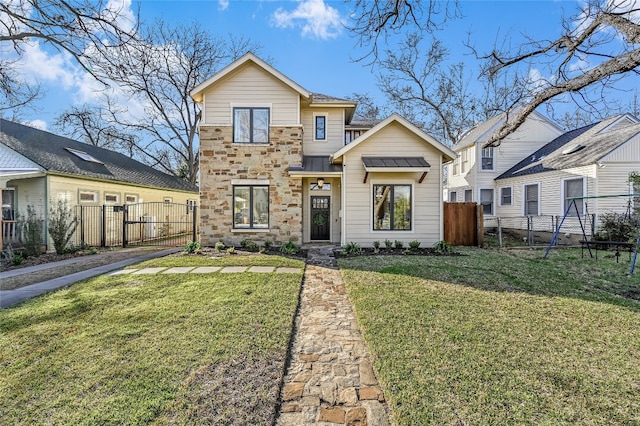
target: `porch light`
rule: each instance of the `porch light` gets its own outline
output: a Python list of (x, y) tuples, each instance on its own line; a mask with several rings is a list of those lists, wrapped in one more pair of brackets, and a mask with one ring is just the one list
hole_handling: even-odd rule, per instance
[(322, 189), (325, 183), (324, 178), (320, 177), (318, 178), (317, 179), (317, 185), (318, 189)]

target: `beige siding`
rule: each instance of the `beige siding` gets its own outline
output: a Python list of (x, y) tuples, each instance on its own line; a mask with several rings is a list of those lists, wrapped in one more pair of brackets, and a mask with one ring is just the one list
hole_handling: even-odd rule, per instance
[[(598, 178), (596, 195), (613, 195), (628, 194), (633, 192), (628, 179), (631, 172), (640, 172), (640, 163), (623, 162), (619, 163), (608, 163), (601, 167), (597, 167), (597, 176)], [(622, 213), (626, 212), (630, 197), (612, 197), (610, 198), (601, 198), (596, 200), (598, 208), (598, 214), (600, 215), (613, 212), (618, 213)]]
[(299, 94), (254, 64), (249, 63), (235, 72), (223, 79), (207, 91), (204, 98), (204, 120), (202, 124), (221, 125), (232, 125), (232, 106), (271, 106), (271, 126), (300, 124), (299, 111)]
[[(347, 153), (344, 158), (345, 172), (346, 198), (348, 202), (345, 206), (344, 242), (356, 242), (368, 248), (374, 241), (401, 240), (407, 245), (410, 241), (417, 240), (421, 242), (423, 247), (431, 246), (440, 239), (442, 234), (441, 205), (441, 153), (422, 142), (397, 123), (393, 123), (380, 131), (365, 142)], [(373, 217), (372, 198), (374, 184), (412, 184), (412, 231), (373, 231)], [(422, 183), (417, 183), (422, 173), (369, 173), (367, 182), (363, 184), (365, 173), (361, 158), (363, 156), (398, 156), (402, 154), (412, 156), (422, 155), (431, 164), (431, 169)]]
[[(338, 150), (344, 146), (344, 109), (340, 108), (326, 109), (310, 108), (302, 111), (302, 119), (304, 131), (303, 142), (303, 149), (304, 155), (329, 155)], [(327, 115), (327, 139), (323, 141), (315, 141), (315, 115)]]

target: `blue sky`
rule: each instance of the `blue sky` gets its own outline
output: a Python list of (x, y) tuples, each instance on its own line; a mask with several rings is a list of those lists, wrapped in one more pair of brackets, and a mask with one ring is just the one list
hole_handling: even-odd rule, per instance
[[(371, 68), (364, 64), (352, 60), (364, 52), (357, 45), (357, 41), (342, 25), (348, 23), (351, 5), (340, 0), (263, 1), (205, 1), (109, 0), (115, 3), (124, 3), (125, 9), (132, 10), (140, 6), (141, 20), (149, 22), (156, 18), (183, 23), (198, 21), (206, 29), (223, 37), (229, 34), (246, 37), (263, 45), (262, 55), (271, 57), (275, 67), (308, 90), (343, 97), (355, 92), (368, 93), (381, 102), (385, 101), (377, 87)], [(449, 22), (439, 37), (447, 43), (454, 61), (465, 61), (469, 70), (475, 71), (478, 63), (463, 44), (471, 30), (471, 39), (480, 51), (489, 51), (496, 40), (501, 40), (508, 32), (518, 39), (522, 33), (535, 38), (555, 39), (560, 31), (560, 19), (563, 12), (567, 15), (575, 14), (577, 3), (572, 1), (472, 1), (461, 1), (463, 18)], [(39, 82), (48, 93), (38, 105), (40, 111), (23, 113), (20, 119), (46, 129), (50, 127), (55, 117), (70, 105), (90, 102), (96, 87), (89, 74), (80, 69), (65, 55), (35, 44), (22, 59), (24, 79)]]

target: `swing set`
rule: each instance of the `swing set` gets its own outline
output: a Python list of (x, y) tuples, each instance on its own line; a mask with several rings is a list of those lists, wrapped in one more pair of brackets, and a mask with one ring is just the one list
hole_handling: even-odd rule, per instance
[[(591, 248), (603, 243), (605, 242), (591, 241), (587, 236), (584, 223), (581, 217), (576, 200), (599, 199), (607, 198), (640, 197), (639, 193), (635, 193), (631, 194), (606, 195), (598, 196), (593, 196), (575, 197), (570, 199), (570, 202), (561, 220), (558, 224), (554, 233), (551, 241), (543, 257), (546, 258), (553, 246), (557, 243), (559, 234), (565, 219), (569, 216), (573, 209), (580, 225), (583, 237), (583, 243), (586, 247), (589, 253), (590, 257), (594, 258)], [(640, 228), (638, 231), (629, 274), (633, 275), (637, 259), (639, 246), (640, 246)], [(607, 242), (607, 243), (619, 246), (628, 244), (625, 242)], [(629, 199), (628, 206), (628, 213), (631, 214), (631, 199)], [(585, 202), (585, 207), (588, 217), (588, 209)]]

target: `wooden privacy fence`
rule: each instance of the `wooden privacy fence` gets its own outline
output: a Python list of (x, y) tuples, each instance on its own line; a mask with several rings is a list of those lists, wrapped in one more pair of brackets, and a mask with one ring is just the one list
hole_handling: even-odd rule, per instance
[(483, 220), (483, 206), (479, 205), (474, 202), (444, 202), (444, 240), (449, 244), (453, 246), (482, 246), (484, 235)]

